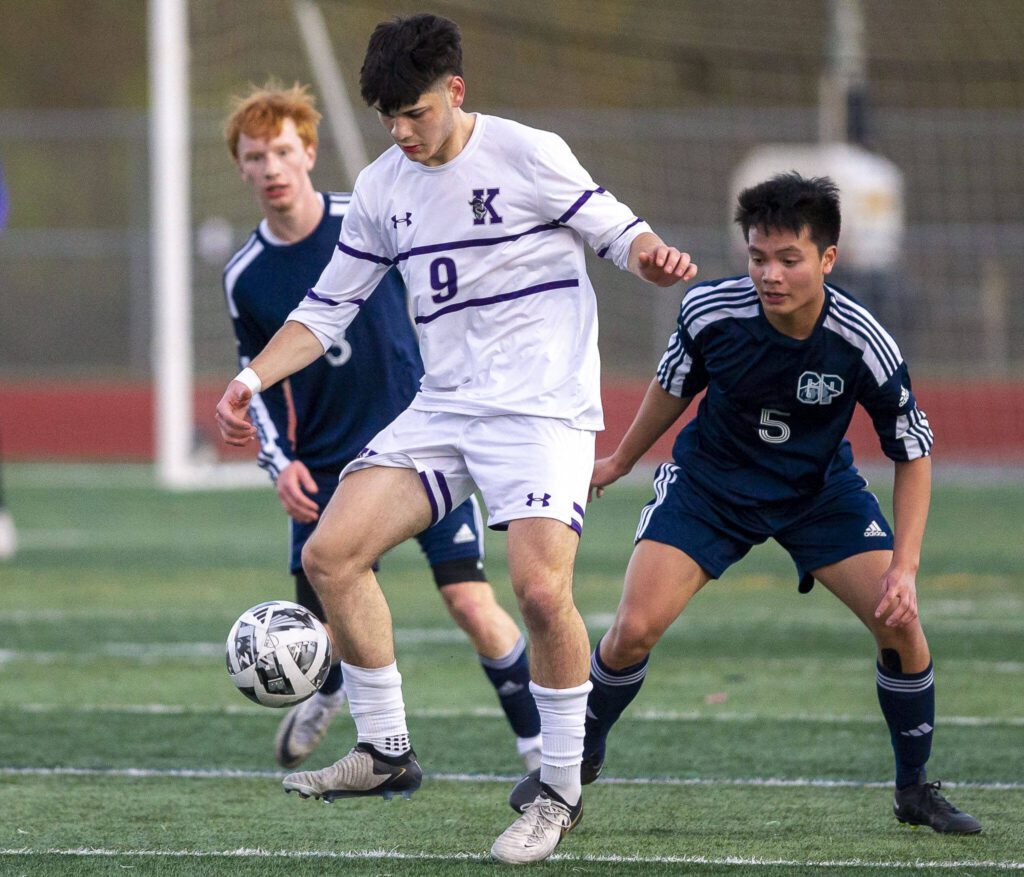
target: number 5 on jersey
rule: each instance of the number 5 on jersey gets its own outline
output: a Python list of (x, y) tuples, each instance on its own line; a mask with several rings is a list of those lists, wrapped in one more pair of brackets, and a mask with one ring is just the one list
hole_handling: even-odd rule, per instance
[(785, 442), (791, 437), (791, 430), (788, 424), (778, 418), (789, 416), (788, 413), (768, 408), (761, 409), (760, 421), (761, 427), (758, 431), (759, 437), (767, 443), (780, 444)]

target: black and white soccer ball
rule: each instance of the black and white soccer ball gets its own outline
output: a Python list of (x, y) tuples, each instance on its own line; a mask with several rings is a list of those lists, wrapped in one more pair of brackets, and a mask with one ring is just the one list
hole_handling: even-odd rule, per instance
[(272, 707), (289, 707), (310, 697), (322, 686), (330, 670), (332, 656), (330, 638), (323, 624), (310, 611), (295, 603), (277, 600), (262, 603), (245, 611), (233, 625), (226, 641), (226, 659), (228, 673), (234, 683), (244, 695), (259, 704)]

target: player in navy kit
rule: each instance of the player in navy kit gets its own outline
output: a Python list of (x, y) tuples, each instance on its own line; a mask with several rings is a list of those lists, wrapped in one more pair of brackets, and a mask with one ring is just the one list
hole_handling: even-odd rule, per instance
[[(607, 733), (642, 685), (652, 647), (700, 589), (770, 536), (776, 539), (794, 559), (803, 592), (819, 581), (849, 607), (873, 634), (877, 644), (876, 688), (896, 757), (895, 817), (950, 833), (977, 833), (982, 825), (947, 802), (925, 775), (935, 721), (932, 658), (918, 618), (915, 580), (930, 497), (932, 432), (912, 392), (908, 371), (896, 343), (871, 314), (843, 291), (824, 283), (836, 260), (840, 225), (838, 190), (828, 178), (805, 179), (791, 172), (741, 192), (736, 216), (748, 245), (749, 275), (695, 285), (684, 298), (675, 332), (634, 421), (612, 456), (596, 461), (592, 483), (599, 497), (603, 489), (625, 475), (704, 389), (696, 417), (678, 434), (671, 463), (660, 466), (654, 480), (655, 497), (642, 511), (617, 617), (592, 654), (582, 782), (593, 782), (602, 771)], [(857, 402), (869, 412), (882, 447), (895, 466), (893, 529), (855, 468), (845, 435)], [(513, 792), (509, 802), (517, 809), (531, 799), (538, 778), (527, 776)]]
[[(406, 292), (401, 277), (394, 271), (385, 274), (360, 319), (338, 338), (325, 356), (282, 383), (254, 396), (249, 412), (260, 437), (259, 465), (268, 471), (291, 521), (291, 573), (295, 576), (297, 601), (326, 621), (324, 610), (301, 565), (301, 551), (334, 492), (342, 468), (362, 451), (368, 440), (410, 404), (424, 370), (406, 304)], [(304, 88), (268, 85), (240, 101), (224, 127), (228, 146), (245, 182), (252, 188), (265, 218), (225, 268), (224, 287), (243, 366), (262, 349), (320, 275), (337, 246), (350, 194), (316, 192), (309, 175), (316, 157), (318, 114)], [(517, 737), (517, 747), (529, 769), (540, 764), (539, 716), (529, 689), (529, 668), (524, 639), (514, 621), (496, 601), (483, 569), (482, 523), (476, 500), (471, 497), (442, 521), (417, 536), (449, 612), (471, 640)], [(290, 710), (279, 728), (275, 747), (278, 763), (294, 768), (312, 752), (345, 699), (340, 664), (335, 664), (321, 692)]]

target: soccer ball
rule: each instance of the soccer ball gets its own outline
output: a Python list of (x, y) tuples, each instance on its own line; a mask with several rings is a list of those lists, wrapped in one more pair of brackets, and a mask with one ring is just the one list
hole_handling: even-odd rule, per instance
[(244, 695), (259, 704), (272, 707), (289, 707), (313, 695), (324, 683), (331, 666), (331, 642), (325, 627), (310, 611), (295, 603), (278, 600), (261, 603), (245, 611), (233, 625), (226, 641), (226, 658), (228, 675)]

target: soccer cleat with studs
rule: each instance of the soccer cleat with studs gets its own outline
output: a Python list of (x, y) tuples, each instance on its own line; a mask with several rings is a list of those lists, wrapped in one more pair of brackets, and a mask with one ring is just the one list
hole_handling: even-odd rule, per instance
[(977, 819), (955, 807), (940, 794), (941, 782), (915, 784), (895, 791), (893, 807), (894, 813), (899, 822), (913, 827), (927, 826), (940, 833), (961, 834), (975, 834), (982, 831), (982, 825)]
[[(515, 786), (509, 796), (509, 804), (515, 812), (522, 813), (531, 804), (542, 791), (543, 787), (540, 780), (540, 768), (538, 767), (525, 775)], [(592, 784), (602, 773), (604, 765), (604, 755), (602, 751), (588, 756), (584, 755), (581, 765), (580, 777), (582, 786)]]
[(291, 769), (302, 763), (322, 741), (332, 719), (345, 702), (344, 689), (340, 689), (334, 696), (317, 694), (291, 708), (286, 715), (279, 726), (275, 741), (275, 756), (278, 763), (283, 767)]
[(528, 804), (516, 821), (497, 838), (491, 849), (491, 855), (500, 861), (510, 864), (523, 864), (540, 861), (550, 856), (565, 835), (577, 825), (582, 815), (582, 796), (576, 805), (570, 805), (548, 786), (541, 784), (540, 791), (534, 800)]
[(283, 786), (286, 792), (296, 792), (303, 798), (317, 798), (329, 803), (340, 798), (371, 796), (382, 796), (386, 801), (397, 795), (408, 799), (422, 784), (422, 771), (412, 749), (400, 758), (384, 757), (370, 744), (359, 743), (343, 758), (322, 770), (293, 773), (284, 777)]

